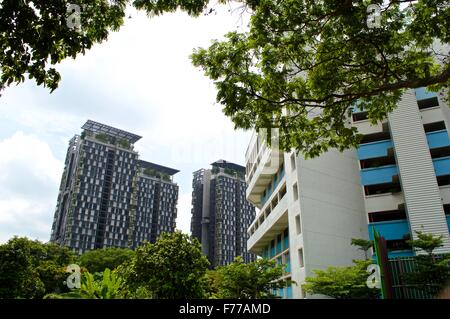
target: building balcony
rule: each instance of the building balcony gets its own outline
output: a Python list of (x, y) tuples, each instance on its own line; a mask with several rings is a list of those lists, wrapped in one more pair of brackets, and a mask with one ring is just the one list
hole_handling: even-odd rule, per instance
[(442, 158), (437, 158), (433, 159), (433, 163), (435, 171), (436, 176), (441, 176), (450, 175), (450, 157), (444, 157)]
[(256, 162), (251, 165), (250, 172), (247, 176), (247, 189), (246, 194), (247, 200), (259, 208), (262, 206), (262, 196), (267, 187), (272, 183), (274, 177), (283, 163), (283, 158), (284, 152), (275, 147), (269, 147), (264, 143), (262, 147), (260, 147), (260, 152), (256, 158)]
[[(288, 205), (287, 196), (283, 196), (277, 204), (261, 223), (258, 218), (255, 222), (258, 224), (252, 224), (251, 228), (254, 230), (249, 233), (251, 234), (247, 242), (247, 250), (259, 254), (260, 254), (264, 247), (268, 245), (275, 235), (281, 232), (288, 227), (288, 210), (287, 212)], [(268, 205), (272, 204), (269, 201)]]
[(423, 109), (420, 110), (423, 124), (426, 124), (435, 123), (443, 120), (443, 114), (441, 109), (440, 106), (437, 106), (429, 108)]
[(431, 92), (426, 89), (425, 87), (420, 87), (422, 88), (416, 88), (415, 90), (416, 98), (418, 101), (425, 100), (432, 98), (437, 97), (437, 95), (435, 92)]
[(389, 150), (393, 148), (393, 145), (392, 140), (381, 140), (383, 141), (378, 141), (369, 143), (361, 144), (358, 149), (357, 153), (360, 160), (364, 160), (373, 158), (386, 157), (389, 155)]
[(430, 149), (446, 147), (450, 147), (450, 140), (448, 134), (446, 130), (439, 130), (441, 131), (437, 131), (426, 133), (427, 141)]
[(373, 241), (373, 227), (377, 231), (387, 240), (399, 240), (403, 239), (410, 234), (409, 224), (407, 220), (403, 219), (404, 220), (398, 220), (382, 222), (370, 223), (368, 224), (369, 238)]
[(435, 92), (431, 92), (426, 89), (426, 88), (422, 87), (421, 88), (417, 88), (415, 89), (415, 93), (419, 109), (424, 109), (431, 108), (437, 106), (439, 106), (437, 95)]
[(364, 169), (360, 171), (361, 180), (361, 184), (364, 186), (382, 184), (386, 184), (395, 182), (398, 178), (398, 169), (396, 165), (386, 165), (386, 166)]
[[(403, 192), (397, 193), (387, 193), (381, 194), (369, 195), (365, 197), (365, 206), (367, 212), (388, 211), (396, 210), (403, 206), (405, 201), (404, 202)], [(449, 198), (450, 196), (450, 188), (449, 190)]]

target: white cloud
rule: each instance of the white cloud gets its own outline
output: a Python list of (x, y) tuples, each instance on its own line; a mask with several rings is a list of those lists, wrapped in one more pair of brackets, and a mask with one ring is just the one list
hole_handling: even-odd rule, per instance
[(22, 132), (17, 132), (12, 136), (0, 141), (0, 185), (3, 185), (0, 189), (0, 243), (15, 235), (21, 235), (46, 241), (49, 239), (59, 183), (63, 167), (63, 163), (55, 158), (49, 146), (34, 136), (26, 135)]

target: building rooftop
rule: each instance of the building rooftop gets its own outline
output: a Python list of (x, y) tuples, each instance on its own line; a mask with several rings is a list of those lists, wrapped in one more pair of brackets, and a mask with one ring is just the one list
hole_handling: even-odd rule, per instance
[(119, 129), (100, 123), (90, 120), (88, 120), (81, 128), (85, 130), (91, 131), (95, 133), (102, 133), (115, 137), (128, 140), (130, 143), (134, 143), (138, 141), (138, 140), (142, 138), (141, 136)]
[(179, 172), (179, 170), (178, 170), (160, 165), (153, 163), (141, 160), (139, 160), (139, 164), (142, 168), (147, 169), (147, 168), (156, 170), (156, 171), (167, 174), (171, 176)]
[(226, 168), (231, 169), (236, 171), (240, 171), (244, 173), (245, 173), (245, 167), (237, 164), (220, 159), (213, 163), (210, 164), (215, 167)]

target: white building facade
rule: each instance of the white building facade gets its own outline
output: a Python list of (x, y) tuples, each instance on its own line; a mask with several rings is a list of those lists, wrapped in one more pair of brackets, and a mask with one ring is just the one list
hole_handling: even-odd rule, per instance
[(276, 293), (283, 298), (306, 298), (301, 286), (307, 276), (314, 276), (314, 269), (324, 269), (330, 266), (352, 266), (352, 259), (364, 259), (364, 253), (351, 244), (351, 238), (373, 239), (373, 228), (386, 238), (390, 257), (412, 256), (416, 253), (405, 243), (408, 239), (417, 237), (416, 230), (443, 236), (444, 246), (437, 252), (450, 252), (449, 226), (450, 222), (450, 143), (449, 134), (450, 112), (441, 95), (420, 89), (406, 91), (396, 110), (382, 123), (371, 125), (367, 119), (367, 114), (356, 109), (348, 124), (355, 126), (364, 137), (358, 149), (341, 152), (333, 149), (316, 158), (307, 160), (293, 152), (280, 152), (275, 144), (268, 148), (262, 134), (252, 136), (246, 155), (247, 199), (260, 209), (249, 229), (248, 250), (266, 258), (273, 259), (286, 265), (285, 279), (291, 279), (297, 283)]

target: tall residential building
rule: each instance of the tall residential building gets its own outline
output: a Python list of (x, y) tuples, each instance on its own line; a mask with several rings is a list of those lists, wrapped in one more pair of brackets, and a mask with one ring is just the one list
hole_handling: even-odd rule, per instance
[(177, 212), (178, 186), (171, 178), (178, 170), (140, 160), (138, 154), (134, 149), (134, 144), (142, 137), (119, 129), (89, 120), (83, 126), (81, 136), (76, 135), (70, 140), (60, 187), (52, 229), (51, 242), (70, 247), (79, 254), (87, 250), (108, 247), (136, 248), (144, 241), (154, 242), (161, 232), (174, 232)]
[(248, 227), (255, 217), (255, 208), (246, 199), (245, 167), (221, 160), (212, 163), (212, 169), (202, 169), (193, 173), (192, 213), (191, 226), (192, 235), (202, 243), (202, 251), (207, 257), (213, 267), (229, 264), (238, 256), (242, 256), (245, 262), (255, 261), (256, 255), (247, 252)]
[(367, 114), (355, 108), (349, 124), (355, 126), (364, 137), (358, 149), (341, 152), (331, 150), (316, 158), (307, 160), (293, 152), (286, 153), (278, 151), (274, 142), (269, 149), (262, 134), (253, 136), (246, 154), (247, 182), (247, 199), (260, 209), (249, 230), (248, 250), (287, 265), (284, 279), (293, 279), (298, 284), (276, 292), (284, 298), (304, 298), (305, 294), (300, 287), (308, 276), (314, 276), (314, 269), (323, 269), (329, 266), (343, 266), (352, 264), (352, 260), (365, 258), (355, 247), (350, 245), (352, 238), (373, 239), (373, 228), (386, 238), (390, 257), (415, 255), (421, 251), (413, 251), (405, 242), (410, 238), (417, 238), (416, 230), (443, 236), (444, 246), (435, 252), (450, 252), (449, 226), (450, 222), (450, 112), (440, 95), (419, 88), (405, 92), (397, 108), (382, 122), (372, 126), (367, 119)]

